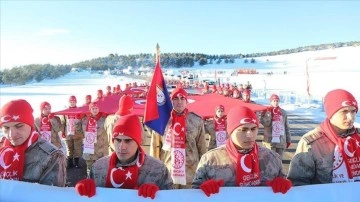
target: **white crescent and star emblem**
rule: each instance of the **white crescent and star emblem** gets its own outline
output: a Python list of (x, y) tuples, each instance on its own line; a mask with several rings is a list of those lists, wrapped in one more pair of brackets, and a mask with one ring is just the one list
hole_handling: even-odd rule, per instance
[[(113, 187), (117, 188), (121, 187), (124, 183), (124, 182), (120, 184), (118, 184), (114, 181), (113, 176), (113, 172), (117, 170), (117, 168), (113, 168), (111, 171), (110, 176), (110, 180)], [(123, 170), (121, 167), (118, 169)]]
[(340, 104), (345, 107), (346, 106), (356, 106), (357, 104), (357, 102), (356, 101), (346, 100), (348, 101), (344, 101)]
[[(181, 124), (178, 122), (175, 123), (173, 129), (174, 127), (173, 132), (175, 136), (179, 136), (179, 134), (180, 133), (176, 132), (180, 130), (176, 130), (177, 126), (180, 126), (181, 128)], [(183, 126), (181, 129), (182, 132), (183, 128)]]
[[(0, 158), (0, 166), (3, 167), (4, 171), (5, 170), (11, 166), (11, 162), (9, 165), (6, 165), (4, 161), (4, 157), (6, 153), (6, 152), (11, 151), (13, 151), (12, 148), (7, 148), (1, 153)], [(14, 162), (17, 157), (18, 160), (18, 156), (15, 157), (14, 155)]]
[(13, 118), (9, 115), (4, 115), (6, 116), (1, 117), (1, 122), (8, 122)]
[(245, 158), (249, 155), (245, 154), (247, 155), (243, 155), (240, 160), (240, 165), (243, 170), (248, 173), (250, 173), (252, 169), (248, 168), (245, 164)]
[(42, 124), (47, 124), (48, 122), (48, 117), (43, 117), (42, 120)]
[(351, 138), (352, 137), (348, 137), (345, 139), (344, 146), (344, 150), (347, 156), (352, 157), (354, 156), (355, 151), (351, 152), (350, 152), (348, 147), (349, 143), (349, 141)]
[(240, 120), (240, 124), (243, 124), (252, 123), (256, 124), (256, 120), (254, 119), (248, 118), (244, 118)]

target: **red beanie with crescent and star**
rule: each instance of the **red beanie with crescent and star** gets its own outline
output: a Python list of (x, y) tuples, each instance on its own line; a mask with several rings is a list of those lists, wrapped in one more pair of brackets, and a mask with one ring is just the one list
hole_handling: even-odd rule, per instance
[(127, 114), (129, 115), (122, 116), (117, 120), (114, 126), (112, 137), (112, 141), (114, 142), (114, 138), (123, 135), (127, 136), (131, 138), (140, 146), (142, 141), (142, 128), (139, 119), (136, 115), (132, 114)]
[(26, 124), (32, 127), (33, 128), (34, 127), (34, 123), (33, 110), (31, 106), (27, 101), (22, 99), (17, 99), (19, 100), (13, 100), (7, 103), (1, 108), (0, 115), (0, 126), (1, 128), (4, 123), (13, 122), (21, 122)]
[(256, 115), (250, 108), (243, 106), (239, 106), (230, 109), (228, 114), (227, 115), (227, 131), (229, 135), (238, 127), (244, 124), (248, 123), (252, 123), (256, 124), (257, 127), (259, 127), (258, 119)]
[(273, 100), (279, 100), (280, 102), (280, 99), (278, 95), (274, 94), (273, 93), (270, 97), (270, 102)]
[(172, 100), (176, 97), (184, 97), (187, 101), (187, 92), (182, 88), (176, 88), (176, 89), (172, 91), (171, 96), (171, 100)]
[(97, 102), (91, 102), (89, 105), (89, 110), (92, 110), (90, 109), (94, 107), (98, 107), (98, 106)]
[(345, 90), (341, 89), (337, 89), (331, 91), (326, 94), (324, 101), (324, 107), (327, 118), (331, 119), (332, 116), (339, 110), (344, 107), (351, 106), (355, 106), (357, 112), (358, 110), (358, 105), (356, 100), (353, 95), (349, 92)]
[(51, 105), (47, 102), (45, 101), (41, 103), (40, 105), (40, 109), (41, 113), (42, 111), (45, 107), (47, 107), (51, 108)]

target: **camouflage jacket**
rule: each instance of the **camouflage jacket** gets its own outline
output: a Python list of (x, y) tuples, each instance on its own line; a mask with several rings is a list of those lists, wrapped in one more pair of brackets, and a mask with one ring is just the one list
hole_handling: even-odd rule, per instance
[[(164, 164), (160, 161), (146, 154), (145, 160), (143, 164), (139, 169), (138, 178), (138, 186), (147, 183), (153, 183), (157, 185), (161, 189), (159, 190), (164, 190), (173, 189), (173, 183), (168, 171)], [(93, 165), (90, 171), (90, 178), (94, 179), (97, 187), (106, 187), (106, 178), (108, 171), (110, 156), (105, 156), (96, 161)], [(125, 166), (133, 165), (137, 162), (135, 161), (127, 165), (120, 165)], [(116, 167), (120, 167), (119, 163)]]
[(84, 138), (84, 135), (82, 127), (82, 122), (80, 117), (80, 119), (76, 119), (75, 124), (75, 134), (73, 135), (68, 135), (67, 132), (68, 116), (66, 115), (62, 115), (64, 116), (60, 116), (61, 122), (64, 128), (63, 127), (63, 131), (65, 131), (66, 137), (65, 139), (67, 140), (76, 139)]
[[(185, 146), (186, 160), (186, 182), (190, 185), (193, 179), (197, 166), (202, 155), (207, 151), (207, 147), (205, 138), (205, 134), (204, 123), (201, 117), (192, 112), (189, 112), (186, 117), (186, 142)], [(161, 150), (160, 158), (165, 164), (170, 172), (172, 168), (171, 163), (171, 151), (167, 151)], [(165, 135), (161, 138), (163, 143), (165, 141)], [(171, 119), (170, 118), (167, 128), (171, 125)]]
[[(205, 128), (205, 133), (208, 133), (210, 137), (208, 149), (208, 151), (217, 147), (216, 140), (215, 132), (214, 119), (210, 119), (212, 120), (206, 120), (204, 124)], [(227, 138), (229, 138), (229, 135), (227, 135)]]
[(285, 135), (280, 136), (280, 143), (272, 143), (272, 118), (271, 113), (272, 112), (268, 111), (263, 115), (262, 115), (260, 119), (260, 123), (264, 126), (264, 133), (263, 140), (264, 142), (274, 144), (276, 148), (283, 148), (285, 149), (287, 145), (287, 142), (291, 142), (291, 137), (290, 130), (288, 122), (287, 112), (285, 110), (281, 109), (281, 111), (283, 119), (283, 123), (285, 131)]
[[(236, 163), (231, 160), (226, 150), (225, 144), (210, 151), (203, 155), (198, 165), (194, 179), (192, 183), (192, 188), (199, 188), (201, 184), (207, 180), (211, 179), (220, 180), (220, 179), (224, 180), (224, 186), (236, 186)], [(284, 173), (282, 169), (282, 162), (279, 155), (273, 151), (266, 148), (260, 145), (258, 145), (259, 150), (258, 154), (260, 170), (260, 186), (266, 186), (266, 181), (271, 180), (276, 177), (285, 177)]]
[[(63, 131), (63, 126), (61, 125), (61, 121), (59, 117), (55, 116), (50, 120), (51, 128), (51, 143), (57, 147), (58, 148), (62, 148), (61, 140), (59, 134), (57, 134), (61, 131)], [(34, 122), (36, 130), (39, 132), (39, 133), (41, 137), (40, 124), (40, 117), (36, 117), (38, 118), (35, 118)]]
[[(104, 156), (107, 156), (109, 153), (108, 147), (109, 145), (108, 137), (107, 135), (104, 127), (105, 117), (101, 117), (97, 122), (97, 128), (96, 143), (94, 143), (94, 154), (83, 153), (83, 156), (84, 160), (96, 160)], [(84, 133), (84, 137), (88, 120), (88, 118), (87, 116), (83, 118), (82, 122), (82, 126)]]
[(294, 186), (302, 185), (315, 184), (332, 183), (332, 179), (333, 165), (335, 145), (331, 140), (327, 138), (325, 134), (321, 130), (319, 126), (311, 131), (305, 134), (300, 140), (297, 147), (295, 154), (290, 163), (289, 171), (287, 177), (290, 181), (291, 180)]
[(25, 153), (25, 162), (24, 168), (23, 181), (55, 186), (64, 187), (66, 182), (66, 166), (65, 157), (61, 150), (58, 150), (55, 146), (40, 138), (36, 142), (27, 149)]

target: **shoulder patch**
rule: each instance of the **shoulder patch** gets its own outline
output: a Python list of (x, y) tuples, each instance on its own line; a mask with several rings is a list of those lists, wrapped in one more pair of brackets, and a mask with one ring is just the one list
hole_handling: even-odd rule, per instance
[(316, 140), (321, 138), (324, 137), (323, 132), (319, 129), (321, 128), (317, 128), (313, 130), (304, 135), (303, 138), (307, 144), (309, 144), (315, 141)]
[(57, 148), (53, 145), (45, 141), (43, 143), (42, 141), (39, 145), (40, 148), (48, 154), (51, 154), (55, 152), (56, 150), (57, 152)]

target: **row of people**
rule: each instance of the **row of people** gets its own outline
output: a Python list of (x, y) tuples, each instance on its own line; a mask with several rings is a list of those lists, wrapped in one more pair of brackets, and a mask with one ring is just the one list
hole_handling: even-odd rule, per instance
[[(90, 179), (82, 180), (77, 184), (76, 189), (80, 194), (90, 196), (94, 195), (96, 186), (116, 187), (121, 188), (133, 173), (137, 173), (138, 180), (129, 180), (129, 186), (139, 190), (139, 195), (153, 198), (160, 187), (157, 176), (163, 179), (170, 177), (174, 185), (179, 185), (185, 188), (200, 188), (208, 196), (218, 192), (221, 186), (271, 186), (274, 192), (286, 193), (293, 185), (299, 185), (338, 182), (351, 182), (360, 180), (358, 161), (360, 157), (359, 134), (353, 125), (358, 109), (357, 103), (353, 95), (343, 90), (335, 90), (328, 93), (325, 98), (325, 110), (327, 117), (320, 126), (302, 137), (294, 157), (291, 161), (287, 180), (282, 170), (281, 157), (275, 152), (257, 144), (255, 140), (259, 130), (259, 122), (256, 114), (247, 107), (238, 107), (228, 110), (226, 130), (230, 137), (224, 145), (205, 153), (205, 149), (201, 148), (204, 144), (204, 125), (201, 118), (186, 109), (187, 93), (182, 89), (176, 89), (171, 96), (174, 107), (169, 125), (169, 132), (161, 138), (163, 151), (161, 157), (167, 167), (165, 174), (153, 174), (154, 170), (141, 172), (141, 167), (146, 165), (146, 156), (138, 143), (142, 133), (137, 132), (141, 125), (138, 118), (133, 115), (122, 116), (116, 121), (111, 138), (114, 143), (115, 151), (110, 155), (97, 160), (92, 167), (89, 175), (96, 179), (97, 171), (103, 184)], [(0, 168), (1, 178), (20, 180), (63, 186), (59, 179), (66, 179), (64, 155), (51, 144), (40, 138), (34, 128), (31, 106), (25, 100), (15, 100), (3, 106), (0, 113), (0, 123), (6, 138), (4, 143), (0, 150), (3, 162)], [(98, 163), (103, 168), (96, 171), (95, 166), (99, 160), (110, 164)], [(31, 154), (43, 157), (37, 161)], [(33, 173), (30, 169), (36, 167), (38, 172)], [(140, 182), (141, 173), (146, 180)], [(36, 174), (49, 176), (31, 176)], [(139, 146), (134, 148), (131, 143)]]

